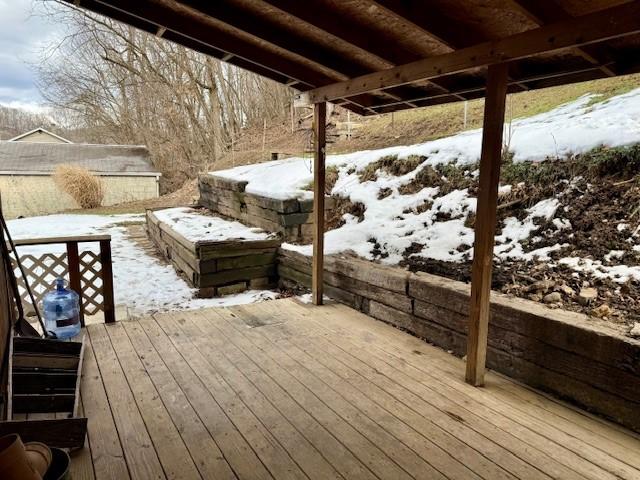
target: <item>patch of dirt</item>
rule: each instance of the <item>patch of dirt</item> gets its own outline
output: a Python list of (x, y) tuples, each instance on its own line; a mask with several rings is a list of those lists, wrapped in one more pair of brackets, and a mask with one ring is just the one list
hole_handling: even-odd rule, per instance
[(403, 195), (407, 195), (416, 193), (426, 187), (439, 187), (439, 196), (445, 195), (454, 190), (467, 189), (473, 193), (477, 182), (470, 174), (474, 167), (466, 167), (462, 169), (453, 164), (432, 166), (428, 165), (421, 168), (417, 173), (414, 179), (399, 188), (399, 193)]
[[(598, 279), (560, 264), (549, 265), (564, 257), (577, 257), (599, 261), (605, 266), (640, 266), (640, 254), (629, 240), (640, 225), (640, 161), (640, 146), (600, 152), (575, 161), (565, 163), (547, 162), (536, 166), (526, 165), (507, 166), (505, 170), (514, 186), (499, 197), (497, 235), (501, 232), (506, 218), (515, 217), (522, 221), (528, 214), (527, 209), (543, 199), (555, 197), (560, 201), (554, 220), (541, 222), (522, 245), (524, 252), (558, 244), (567, 246), (551, 253), (552, 262), (502, 260), (494, 263), (492, 289), (547, 304), (551, 308), (561, 308), (605, 319), (619, 326), (625, 332), (640, 319), (640, 283), (631, 280), (622, 285), (608, 278)], [(471, 280), (471, 260), (460, 262), (445, 262), (413, 256), (423, 250), (423, 245), (415, 243), (404, 252), (404, 259), (400, 264), (412, 271), (422, 271), (466, 282)], [(472, 229), (476, 217), (470, 214), (465, 224)], [(564, 228), (558, 228), (558, 221), (563, 222)], [(610, 255), (614, 250), (620, 255)], [(379, 255), (375, 248), (371, 253)]]
[(359, 202), (352, 202), (348, 199), (337, 196), (333, 196), (335, 203), (335, 207), (328, 212), (327, 212), (325, 220), (325, 231), (333, 230), (339, 228), (345, 224), (345, 221), (343, 217), (346, 214), (350, 214), (358, 218), (359, 223), (364, 218), (365, 206)]
[[(339, 177), (339, 172), (336, 166), (330, 166), (325, 168), (325, 195), (331, 195), (333, 188)], [(312, 180), (310, 183), (303, 187), (303, 190), (313, 191), (314, 183)]]
[(368, 164), (359, 174), (360, 182), (373, 181), (377, 180), (379, 171), (383, 171), (390, 175), (397, 176), (401, 176), (413, 171), (422, 163), (427, 159), (427, 157), (415, 155), (409, 155), (408, 157), (400, 158), (396, 155), (390, 155), (381, 158), (374, 162)]

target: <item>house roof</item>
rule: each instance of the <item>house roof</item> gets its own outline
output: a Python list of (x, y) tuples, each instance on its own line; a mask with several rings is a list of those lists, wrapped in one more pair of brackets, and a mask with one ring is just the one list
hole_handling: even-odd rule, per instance
[(70, 164), (82, 166), (95, 173), (113, 174), (118, 173), (158, 173), (151, 164), (149, 150), (143, 146), (113, 145), (70, 144), (62, 143), (34, 143), (2, 141), (0, 145), (0, 172), (28, 173), (41, 172), (53, 172), (57, 166), (64, 164)]
[(25, 133), (19, 135), (8, 140), (10, 142), (22, 141), (24, 139), (35, 133), (42, 133), (52, 137), (52, 139), (60, 142), (69, 144), (73, 143), (73, 142), (47, 130), (42, 127), (37, 128), (32, 130)]
[[(553, 30), (552, 26), (614, 9), (628, 9), (627, 13), (604, 25), (605, 29), (625, 18), (630, 22), (638, 17), (638, 1), (612, 0), (428, 0), (218, 0), (211, 2), (200, 0), (83, 0), (67, 1), (267, 77), (303, 92), (421, 61), (459, 54), (456, 61), (465, 56), (465, 68), (441, 70), (439, 63), (425, 75), (405, 81), (401, 71), (397, 78), (403, 81), (389, 87), (373, 78), (366, 80), (367, 92), (327, 98), (358, 113), (366, 115), (484, 97), (486, 84), (486, 64), (509, 60), (509, 93), (631, 73), (640, 72), (640, 28), (626, 26), (626, 31), (606, 35), (592, 22), (572, 37), (564, 27)], [(542, 49), (524, 54), (503, 53), (501, 41), (509, 39), (519, 46), (531, 44), (528, 38), (517, 39), (525, 32), (547, 29), (537, 40)], [(477, 45), (485, 45), (481, 56), (470, 48)]]

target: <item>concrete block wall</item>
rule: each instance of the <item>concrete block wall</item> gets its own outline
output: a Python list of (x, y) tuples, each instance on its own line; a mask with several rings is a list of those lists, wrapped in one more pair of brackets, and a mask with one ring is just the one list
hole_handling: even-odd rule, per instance
[[(537, 388), (547, 391), (640, 432), (640, 341), (626, 337), (602, 322), (577, 313), (549, 309), (538, 303), (493, 292), (492, 299), (487, 363), (490, 368)], [(406, 330), (459, 356), (465, 356), (470, 287), (466, 284), (424, 273), (412, 274), (401, 268), (384, 266), (350, 256), (326, 256), (325, 261), (325, 293), (336, 300), (371, 316)], [(311, 283), (311, 258), (281, 247), (279, 251), (278, 270), (281, 284), (291, 287), (298, 285), (309, 287)]]

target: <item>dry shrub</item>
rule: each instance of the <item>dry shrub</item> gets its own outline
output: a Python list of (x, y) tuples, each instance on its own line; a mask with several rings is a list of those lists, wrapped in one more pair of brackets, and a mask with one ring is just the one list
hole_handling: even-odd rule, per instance
[(60, 165), (56, 169), (53, 175), (54, 181), (59, 188), (71, 196), (79, 205), (82, 209), (95, 208), (101, 206), (104, 195), (102, 180), (85, 168), (74, 165)]

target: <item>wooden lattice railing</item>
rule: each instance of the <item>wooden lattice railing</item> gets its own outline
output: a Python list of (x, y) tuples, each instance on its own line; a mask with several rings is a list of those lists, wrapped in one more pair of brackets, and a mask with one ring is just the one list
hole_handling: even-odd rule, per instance
[[(55, 279), (59, 277), (65, 278), (69, 283), (69, 287), (80, 294), (80, 318), (84, 327), (84, 315), (94, 315), (102, 310), (106, 324), (115, 322), (115, 316), (111, 251), (111, 237), (107, 235), (84, 236), (29, 239), (14, 240), (16, 249), (37, 304), (40, 305), (45, 293), (53, 288)], [(26, 311), (34, 310), (20, 270), (12, 257), (13, 268), (17, 279), (21, 298)], [(66, 245), (66, 251), (40, 253), (27, 247), (58, 244)], [(96, 252), (91, 248), (91, 244), (100, 246)], [(89, 246), (89, 249), (79, 249), (80, 244)]]

